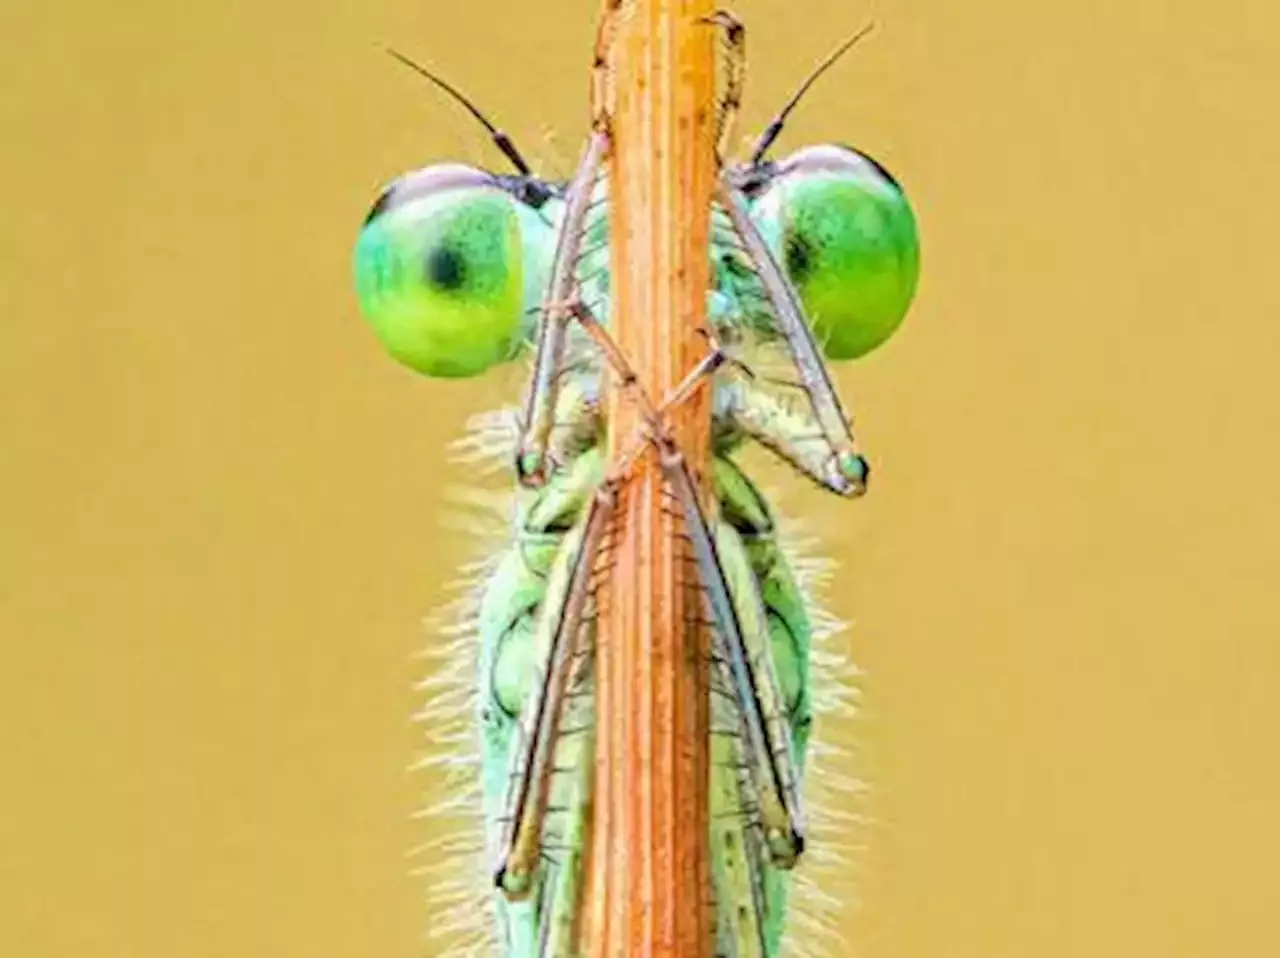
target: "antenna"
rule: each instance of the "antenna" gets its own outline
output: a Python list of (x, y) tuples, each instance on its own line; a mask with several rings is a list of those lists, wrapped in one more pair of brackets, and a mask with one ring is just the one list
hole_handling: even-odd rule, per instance
[(503, 131), (499, 129), (463, 94), (444, 80), (406, 56), (391, 48), (386, 48), (386, 52), (394, 58), (440, 88), (463, 107), (487, 129), (494, 144), (511, 162), (520, 174), (527, 177), (533, 177), (532, 169), (509, 136)]
[(751, 156), (750, 166), (754, 167), (759, 165), (780, 134), (790, 113), (820, 76), (824, 73), (852, 47), (870, 33), (875, 27), (874, 20), (846, 40), (813, 69), (786, 104), (770, 123), (758, 140)]

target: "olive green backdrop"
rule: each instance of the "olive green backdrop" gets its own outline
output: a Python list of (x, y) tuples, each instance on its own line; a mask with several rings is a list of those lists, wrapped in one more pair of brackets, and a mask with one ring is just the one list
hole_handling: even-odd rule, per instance
[[(377, 51), (388, 40), (448, 71), (546, 165), (568, 171), (582, 140), (595, 3), (262, 2), (7, 2), (0, 16), (0, 454), (0, 954), (17, 958), (324, 958), (417, 955), (428, 912), (404, 854), (431, 829), (408, 821), (418, 783), (404, 771), (419, 743), (409, 722), (424, 615), (467, 548), (462, 535), (442, 529), (446, 487), (467, 478), (441, 455), (468, 412), (512, 394), (509, 380), (456, 384), (421, 381), (386, 359), (354, 310), (348, 259), (357, 227), (382, 181), (443, 156), (498, 163), (470, 120)], [(864, 958), (1202, 958), (1280, 954), (1276, 896), (1280, 634), (1276, 573), (1280, 338), (1275, 281), (1277, 17), (1269, 3), (1078, 3), (752, 0), (737, 8), (751, 27), (748, 123), (759, 125), (814, 59), (874, 13), (882, 29), (812, 95), (784, 142), (843, 139), (871, 151), (902, 179), (919, 212), (925, 254), (921, 296), (898, 339), (840, 375), (877, 473), (870, 497), (832, 504), (804, 491), (788, 500), (826, 526), (842, 565), (837, 610), (857, 621), (847, 640), (865, 672), (865, 712), (855, 728), (876, 793), (876, 825), (860, 858), (863, 905), (844, 924)]]

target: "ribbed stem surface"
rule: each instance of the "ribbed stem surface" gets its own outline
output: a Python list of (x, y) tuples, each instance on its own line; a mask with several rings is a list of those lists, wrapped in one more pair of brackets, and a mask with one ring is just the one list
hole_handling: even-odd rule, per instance
[[(714, 949), (714, 914), (710, 905), (708, 632), (698, 624), (703, 614), (679, 506), (664, 489), (655, 452), (649, 450), (620, 502), (615, 571), (601, 594), (597, 654), (598, 729), (593, 819), (588, 848), (582, 953), (590, 958), (710, 958)], [(710, 0), (633, 0), (624, 7), (613, 52), (616, 97), (610, 179), (612, 332), (656, 403), (673, 390), (707, 352), (707, 343), (696, 331), (704, 322), (709, 281), (708, 232), (713, 179), (715, 28), (697, 21), (714, 12)], [(701, 482), (709, 446), (709, 389), (703, 389), (668, 421), (681, 449)], [(623, 453), (641, 423), (636, 405), (615, 389), (609, 407), (611, 454)]]

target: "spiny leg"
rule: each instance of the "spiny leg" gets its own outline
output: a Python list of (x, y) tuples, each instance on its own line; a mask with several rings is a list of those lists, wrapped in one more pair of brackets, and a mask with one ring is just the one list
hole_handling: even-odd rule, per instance
[[(803, 827), (798, 794), (798, 766), (790, 752), (793, 745), (780, 683), (774, 669), (772, 639), (748, 554), (727, 524), (716, 531), (722, 546), (701, 549), (698, 576), (732, 604), (738, 615), (739, 627), (721, 630), (717, 660), (727, 683), (718, 694), (733, 699), (734, 734), (714, 736), (713, 806), (721, 811), (714, 817), (717, 885), (726, 910), (719, 925), (721, 954), (758, 958), (771, 954), (769, 930), (779, 923), (778, 895), (768, 877), (765, 861), (784, 869), (793, 865), (803, 845)], [(649, 426), (637, 449), (628, 448), (612, 471), (618, 479), (655, 435), (663, 436), (665, 415), (693, 392), (701, 380), (727, 360), (717, 345), (656, 408), (637, 380), (627, 358), (584, 307), (575, 311), (586, 332), (597, 343), (623, 387), (633, 391)], [(541, 957), (560, 958), (561, 952), (552, 942), (567, 942), (572, 932), (571, 898), (576, 894), (577, 873), (571, 847), (568, 861), (548, 878), (560, 889), (550, 906), (557, 931), (547, 930)], [(760, 723), (766, 731), (763, 744), (752, 748), (749, 734), (744, 737), (741, 718), (753, 714), (771, 717)], [(763, 813), (757, 795), (778, 796), (777, 780), (792, 783), (780, 789), (787, 801), (773, 800), (774, 815)], [(724, 669), (735, 658), (745, 663), (756, 688), (744, 694), (743, 670)], [(682, 502), (692, 501), (693, 479), (685, 469)], [(703, 573), (708, 557), (726, 564), (719, 572)], [(739, 635), (742, 640), (726, 644), (725, 635)], [(575, 765), (573, 761), (556, 760), (561, 769)], [(581, 815), (582, 809), (571, 803), (571, 814)], [(567, 826), (571, 835), (577, 816)], [(744, 650), (735, 657), (730, 648)]]
[(555, 611), (540, 683), (522, 712), (522, 741), (512, 759), (514, 770), (506, 805), (506, 825), (494, 881), (510, 899), (517, 899), (529, 893), (541, 857), (541, 837), (554, 763), (554, 751), (567, 689), (575, 687), (574, 675), (587, 656), (579, 644), (591, 579), (614, 509), (614, 483), (607, 482), (592, 499), (579, 545), (568, 540), (563, 548), (573, 548), (573, 563), (562, 604)]
[[(771, 851), (780, 862), (791, 864), (803, 849), (803, 819), (791, 761), (789, 732), (775, 681), (761, 680), (755, 664), (761, 657), (751, 655), (743, 638), (739, 616), (733, 604), (712, 535), (697, 500), (696, 487), (685, 460), (665, 431), (665, 413), (692, 393), (699, 382), (724, 361), (722, 351), (715, 349), (687, 376), (660, 408), (654, 405), (623, 352), (584, 306), (574, 312), (590, 336), (597, 341), (625, 387), (634, 391), (650, 434), (649, 440), (659, 447), (663, 471), (685, 510), (701, 573), (718, 624), (725, 634), (727, 652), (751, 746), (766, 780), (765, 824), (771, 828)], [(625, 468), (639, 452), (625, 453), (616, 469)]]
[[(507, 833), (509, 818), (506, 807), (518, 755), (525, 742), (520, 720), (526, 703), (541, 685), (550, 630), (543, 626), (557, 615), (564, 601), (569, 570), (581, 539), (584, 517), (605, 473), (603, 450), (595, 445), (554, 472), (546, 487), (521, 493), (515, 541), (487, 585), (479, 612), (482, 638), (481, 688), (484, 735), (484, 798), (488, 852), (484, 869), (490, 881)], [(543, 862), (525, 899), (513, 901), (496, 888), (493, 903), (499, 939), (507, 943), (506, 955), (533, 958), (549, 921), (556, 921), (566, 908), (572, 912), (574, 846), (571, 836), (586, 810), (582, 805), (589, 795), (576, 786), (576, 774), (564, 771), (590, 761), (591, 712), (595, 704), (590, 693), (590, 660), (571, 676), (554, 752), (554, 769), (542, 840)], [(592, 608), (588, 606), (584, 638), (590, 638)], [(554, 935), (548, 946), (557, 958), (573, 953), (554, 949)]]
[[(713, 708), (717, 710), (717, 727), (712, 739), (713, 759), (712, 780), (715, 839), (713, 843), (717, 898), (722, 904), (719, 923), (722, 952), (742, 958), (766, 958), (777, 955), (771, 930), (781, 924), (785, 910), (785, 895), (779, 892), (788, 885), (785, 871), (770, 868), (760, 814), (760, 791), (754, 779), (756, 765), (743, 731), (740, 709), (731, 676), (727, 674), (722, 635), (717, 649), (719, 670), (713, 678)], [(777, 655), (780, 650), (750, 550), (737, 529), (721, 517), (714, 524), (720, 560), (733, 602), (741, 618), (742, 631), (762, 684), (784, 690)], [(799, 730), (791, 726), (795, 774), (798, 783), (803, 772), (803, 753)], [(793, 719), (792, 698), (782, 693), (779, 699)]]
[[(790, 865), (803, 849), (803, 819), (790, 753), (790, 733), (773, 671), (767, 669), (767, 627), (751, 630), (764, 636), (764, 644), (754, 656), (748, 648), (712, 534), (698, 502), (694, 480), (682, 455), (665, 431), (665, 414), (689, 396), (700, 382), (724, 362), (724, 353), (715, 347), (658, 408), (640, 385), (626, 356), (589, 311), (580, 307), (574, 311), (588, 333), (597, 342), (622, 381), (623, 387), (634, 390), (651, 437), (660, 450), (663, 472), (684, 508), (701, 575), (709, 594), (716, 621), (725, 636), (726, 651), (754, 756), (766, 778), (765, 822), (771, 829), (771, 853), (781, 862)], [(629, 463), (636, 453), (624, 454), (622, 463)]]
[[(717, 954), (754, 958), (775, 955), (785, 913), (785, 883), (780, 873), (769, 871), (764, 864), (777, 854), (776, 841), (772, 856), (764, 848), (758, 785), (759, 769), (738, 719), (743, 712), (732, 675), (717, 676), (720, 688), (714, 695), (733, 700), (731, 726), (713, 737), (712, 799), (717, 899), (721, 907)], [(570, 784), (554, 810), (566, 821), (561, 858), (548, 866), (540, 885), (538, 954), (540, 958), (562, 958), (571, 954), (581, 864), (575, 856), (577, 830), (585, 826), (585, 791)], [(776, 670), (777, 639), (763, 614), (752, 615), (752, 599), (764, 600), (750, 550), (726, 524), (716, 526), (716, 542), (729, 597), (737, 609), (751, 667), (759, 674), (758, 687), (781, 692), (784, 684)], [(637, 391), (638, 404), (653, 415), (659, 428), (665, 412), (692, 391), (702, 375), (723, 361), (714, 351), (667, 398), (657, 410), (636, 384), (629, 362), (587, 314), (578, 317), (622, 382)], [(823, 463), (821, 436), (801, 434), (813, 424), (797, 416), (784, 423), (771, 422), (770, 395), (748, 390), (742, 394), (765, 426), (778, 425), (783, 439), (796, 439), (816, 467)], [(554, 764), (562, 772), (590, 760), (588, 735), (561, 735)], [(803, 749), (800, 730), (783, 727), (783, 734), (794, 733), (792, 761), (798, 785)], [(791, 699), (775, 693), (771, 699), (789, 710)], [(727, 659), (721, 635), (718, 660), (722, 668)], [(624, 455), (619, 468), (625, 469), (635, 455)], [(553, 850), (544, 842), (544, 853)]]
[(636, 372), (621, 349), (586, 306), (579, 303), (572, 306), (573, 314), (590, 338), (597, 344), (619, 380), (620, 388), (630, 392), (639, 405), (644, 422), (631, 444), (614, 465), (612, 473), (619, 476), (626, 471), (647, 446), (647, 436), (674, 410), (690, 398), (702, 381), (711, 375), (729, 359), (708, 334), (711, 350), (657, 406), (639, 382)]
[[(759, 825), (755, 820), (753, 775), (738, 722), (731, 727), (714, 730), (712, 736), (711, 788), (713, 842), (719, 954), (733, 955), (737, 958), (761, 958), (768, 954), (765, 937), (768, 903), (765, 886), (767, 855), (762, 845)], [(732, 693), (724, 689), (716, 695), (732, 699)], [(735, 699), (731, 711), (735, 720), (737, 715)]]
[[(823, 488), (841, 495), (859, 495), (864, 488), (847, 480), (831, 468), (830, 449), (820, 432), (815, 432), (812, 420), (796, 413), (769, 393), (753, 388), (751, 381), (757, 378), (750, 368), (724, 351), (709, 333), (711, 349), (656, 409), (645, 394), (636, 393), (646, 420), (663, 420), (691, 395), (703, 378), (729, 365), (743, 376), (716, 384), (723, 407), (717, 414), (731, 431), (755, 440)], [(552, 448), (553, 457), (572, 463), (595, 447), (602, 429), (600, 397), (570, 387), (561, 391), (557, 425), (564, 433)], [(623, 389), (636, 391), (637, 376), (624, 354), (588, 308), (578, 302), (568, 308), (607, 359)], [(627, 448), (629, 453), (641, 453), (649, 427), (643, 425)], [(626, 455), (615, 465), (615, 472), (624, 471), (630, 463)]]
[(516, 452), (516, 474), (522, 485), (537, 486), (546, 481), (548, 471), (547, 452), (560, 375), (563, 370), (567, 321), (575, 304), (581, 304), (575, 276), (591, 196), (601, 167), (611, 145), (612, 101), (610, 54), (616, 38), (622, 0), (605, 0), (593, 52), (591, 100), (592, 134), (567, 192), (568, 202), (552, 266), (552, 277), (544, 306), (533, 377), (526, 402), (524, 430)]
[(668, 435), (660, 434), (653, 437), (659, 449), (661, 470), (684, 511), (689, 535), (717, 629), (721, 635), (728, 668), (738, 698), (747, 741), (757, 773), (757, 785), (761, 794), (761, 812), (772, 859), (780, 867), (790, 867), (803, 851), (805, 824), (792, 755), (789, 725), (768, 657), (767, 629), (753, 629), (752, 642), (747, 639), (726, 576), (716, 540), (698, 502), (696, 486), (685, 459)]
[(577, 746), (564, 764), (574, 769), (574, 781), (567, 811), (569, 821), (565, 829), (563, 858), (554, 870), (549, 907), (542, 914), (542, 932), (537, 958), (570, 958), (575, 952), (583, 860), (585, 853), (594, 765), (594, 721), (577, 739)]
[[(603, 429), (601, 402), (598, 394), (578, 388), (577, 384), (571, 382), (556, 392), (556, 410), (548, 418), (546, 461), (564, 463), (574, 461), (597, 445)], [(576, 301), (565, 305), (565, 312), (578, 321), (582, 328), (598, 347), (614, 371), (622, 388), (634, 392), (637, 388), (636, 376), (628, 361), (600, 323), (583, 302)], [(735, 364), (708, 335), (712, 349), (664, 400), (662, 406), (655, 409), (645, 395), (636, 393), (646, 416), (664, 416), (689, 398), (702, 379), (716, 371), (723, 363)], [(628, 448), (631, 454), (622, 456), (613, 468), (614, 473), (625, 472), (633, 458), (644, 450), (645, 427), (641, 428)], [(553, 438), (554, 430), (560, 430), (559, 435)]]
[(835, 472), (856, 485), (865, 481), (866, 463), (858, 453), (848, 418), (842, 408), (825, 363), (819, 351), (795, 293), (751, 218), (742, 195), (723, 174), (717, 184), (716, 199), (723, 207), (759, 278), (810, 402), (816, 423), (827, 443)]
[[(648, 441), (658, 445), (664, 474), (683, 505), (700, 572), (721, 634), (758, 785), (766, 797), (761, 812), (772, 861), (781, 868), (791, 867), (804, 849), (804, 821), (792, 756), (790, 730), (771, 665), (768, 632), (762, 612), (756, 616), (750, 646), (744, 638), (740, 622), (713, 537), (698, 504), (694, 480), (685, 461), (666, 432), (664, 422), (667, 411), (690, 396), (699, 383), (726, 360), (722, 351), (715, 347), (659, 407), (655, 407), (625, 355), (585, 306), (578, 302), (570, 307), (583, 327), (599, 346), (621, 381), (621, 386), (635, 394), (648, 428)], [(624, 454), (614, 470), (615, 476), (629, 467), (645, 444), (641, 442), (638, 449)]]
[(519, 481), (526, 486), (539, 486), (547, 480), (547, 455), (564, 358), (567, 327), (577, 293), (575, 272), (579, 257), (590, 199), (607, 146), (607, 134), (602, 131), (593, 131), (567, 193), (568, 198), (553, 260), (551, 279), (541, 319), (533, 373), (525, 405), (522, 434), (516, 450), (516, 471)]
[(854, 459), (842, 468), (832, 454), (829, 442), (809, 417), (795, 414), (773, 396), (744, 382), (724, 383), (721, 394), (725, 400), (723, 416), (731, 428), (754, 440), (827, 491), (850, 497), (862, 495), (866, 491), (870, 470), (864, 458), (856, 454)]
[(661, 407), (655, 407), (647, 392), (639, 387), (637, 374), (624, 353), (590, 310), (580, 303), (575, 303), (570, 308), (574, 316), (601, 350), (619, 378), (622, 389), (633, 390), (645, 418), (663, 417), (687, 399), (702, 380), (712, 373), (727, 361), (727, 357), (709, 335), (711, 350), (663, 401)]

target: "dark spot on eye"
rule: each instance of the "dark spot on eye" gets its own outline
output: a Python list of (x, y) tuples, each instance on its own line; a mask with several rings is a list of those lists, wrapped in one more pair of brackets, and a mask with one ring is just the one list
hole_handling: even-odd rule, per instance
[(458, 250), (446, 245), (434, 247), (428, 254), (425, 269), (427, 281), (432, 285), (446, 291), (455, 291), (462, 287), (466, 281), (466, 266), (464, 258)]
[(785, 266), (789, 277), (793, 282), (798, 284), (803, 283), (816, 266), (817, 252), (810, 240), (801, 234), (792, 232), (787, 235), (784, 245)]

